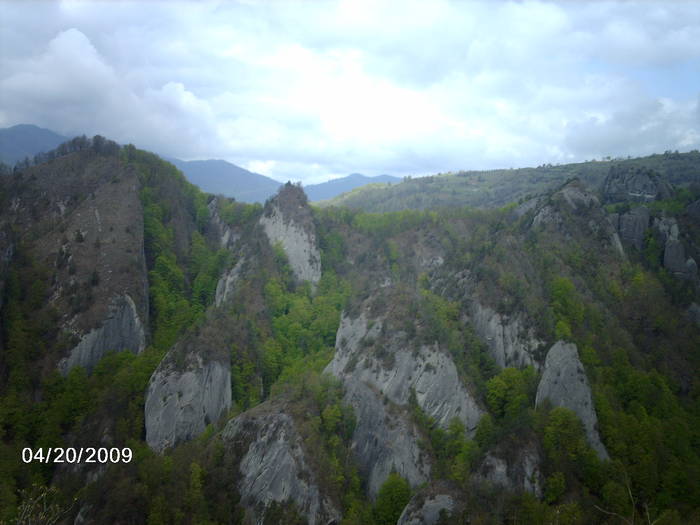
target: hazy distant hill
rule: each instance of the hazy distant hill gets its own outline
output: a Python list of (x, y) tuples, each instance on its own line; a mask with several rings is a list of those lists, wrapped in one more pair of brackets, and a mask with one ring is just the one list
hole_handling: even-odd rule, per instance
[(387, 175), (381, 175), (374, 177), (369, 177), (358, 173), (354, 173), (345, 177), (318, 184), (305, 186), (304, 189), (310, 201), (319, 201), (333, 198), (341, 194), (371, 183), (396, 183), (401, 181), (400, 178)]
[(550, 191), (576, 176), (591, 189), (599, 189), (613, 165), (648, 168), (658, 173), (667, 181), (676, 186), (685, 186), (700, 182), (700, 152), (692, 151), (687, 153), (669, 152), (637, 158), (596, 161), (558, 165), (545, 165), (533, 168), (506, 169), (483, 171), (467, 171), (416, 178), (409, 178), (399, 184), (387, 185), (374, 185), (357, 188), (320, 204), (324, 206), (346, 206), (370, 212), (386, 212), (410, 209), (422, 210), (431, 208), (468, 206), (484, 208), (499, 207), (518, 200)]
[(184, 161), (178, 159), (168, 158), (168, 160), (181, 170), (190, 182), (200, 187), (203, 191), (216, 194), (222, 194), (242, 202), (263, 202), (277, 191), (281, 183), (266, 176), (255, 173), (223, 160), (206, 160)]
[(20, 124), (7, 128), (0, 129), (0, 161), (10, 165), (22, 160), (26, 157), (32, 158), (35, 154), (51, 150), (69, 139), (50, 130), (29, 124)]
[[(241, 202), (264, 202), (276, 193), (282, 183), (263, 175), (252, 172), (224, 160), (207, 160), (185, 161), (173, 158), (166, 159), (177, 166), (191, 182), (207, 192), (232, 197)], [(399, 178), (387, 175), (382, 175), (375, 177), (369, 177), (356, 172), (345, 177), (318, 184), (308, 185), (304, 189), (310, 201), (317, 201), (331, 199), (344, 193), (371, 183), (392, 183), (401, 182)]]

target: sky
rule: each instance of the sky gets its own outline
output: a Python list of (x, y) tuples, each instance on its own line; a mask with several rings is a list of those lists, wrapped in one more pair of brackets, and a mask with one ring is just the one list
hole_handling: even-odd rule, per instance
[(417, 176), (459, 170), (505, 168), (700, 149), (700, 2), (550, 2), (388, 1), (342, 0), (338, 1), (144, 2), (89, 1), (41, 2), (0, 0), (0, 128), (27, 122), (67, 135), (98, 134), (164, 155), (188, 160), (219, 158), (276, 179), (315, 183), (354, 172), (370, 175)]

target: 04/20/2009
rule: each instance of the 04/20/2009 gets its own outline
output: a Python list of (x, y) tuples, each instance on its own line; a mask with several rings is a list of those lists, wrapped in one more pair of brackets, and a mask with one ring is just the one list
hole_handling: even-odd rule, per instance
[(121, 448), (107, 448), (103, 447), (95, 448), (91, 447), (83, 448), (63, 447), (49, 448), (42, 447), (35, 449), (27, 447), (22, 449), (22, 461), (25, 463), (37, 462), (42, 463), (69, 463), (73, 464), (84, 463), (129, 463), (133, 457), (133, 453), (131, 449), (127, 447)]

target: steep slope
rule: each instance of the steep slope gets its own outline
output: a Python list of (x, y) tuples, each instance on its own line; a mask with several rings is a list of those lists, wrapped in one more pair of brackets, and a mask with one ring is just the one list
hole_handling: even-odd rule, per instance
[[(697, 409), (700, 329), (693, 317), (700, 295), (692, 270), (679, 271), (678, 263), (696, 259), (700, 229), (697, 210), (700, 195), (692, 188), (674, 188), (646, 202), (613, 202), (578, 179), (567, 180), (544, 195), (496, 210), (452, 209), (374, 213), (310, 206), (301, 188), (287, 183), (263, 207), (205, 195), (186, 182), (174, 167), (147, 153), (125, 146), (108, 155), (78, 152), (29, 169), (2, 190), (8, 201), (0, 247), (17, 275), (5, 283), (2, 344), (12, 349), (2, 371), (10, 380), (1, 398), (3, 462), (1, 507), (7, 520), (31, 503), (30, 478), (57, 489), (54, 499), (63, 507), (77, 495), (78, 503), (66, 509), (69, 520), (103, 523), (422, 523), (507, 522), (515, 516), (524, 523), (609, 523), (610, 511), (635, 521), (642, 515), (670, 523), (694, 522), (700, 514), (700, 414)], [(64, 181), (94, 189), (100, 220), (104, 222), (100, 165), (137, 185), (143, 247), (148, 289), (147, 348), (140, 352), (107, 353), (88, 373), (77, 365), (63, 378), (55, 367), (74, 345), (23, 353), (32, 344), (60, 334), (65, 307), (45, 319), (43, 332), (29, 321), (45, 296), (31, 288), (36, 279), (55, 287), (71, 276), (58, 273), (54, 284), (16, 233), (24, 227), (37, 247), (54, 240), (52, 227), (29, 203), (40, 174), (59, 164), (65, 176), (73, 162), (77, 170)], [(20, 462), (22, 448), (69, 446), (132, 449), (132, 460), (111, 465), (25, 465)], [(89, 193), (64, 214), (93, 213), (79, 232), (88, 237), (98, 226)], [(640, 181), (623, 174), (614, 192), (626, 199)], [(23, 374), (45, 360), (48, 377), (23, 380)], [(117, 319), (106, 295), (101, 304), (105, 319)]]
[(60, 325), (70, 349), (58, 365), (64, 375), (77, 364), (91, 370), (107, 351), (127, 349), (137, 353), (145, 348), (148, 317), (148, 288), (144, 251), (142, 211), (139, 195), (141, 185), (135, 173), (121, 165), (115, 157), (84, 150), (26, 170), (8, 179), (9, 208), (3, 216), (4, 222), (11, 228), (26, 254), (46, 269), (48, 279), (44, 309), (58, 312)]

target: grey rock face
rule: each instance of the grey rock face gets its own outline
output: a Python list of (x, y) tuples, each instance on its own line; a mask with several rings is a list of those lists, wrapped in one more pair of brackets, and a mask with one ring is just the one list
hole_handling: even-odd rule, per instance
[[(343, 314), (336, 339), (336, 355), (325, 371), (339, 377), (345, 385), (345, 402), (353, 407), (357, 423), (354, 433), (351, 446), (356, 456), (361, 474), (368, 480), (368, 491), (371, 497), (376, 497), (380, 487), (389, 475), (394, 470), (407, 479), (412, 486), (416, 486), (428, 480), (431, 466), (418, 445), (419, 439), (416, 429), (406, 414), (399, 414), (397, 410), (389, 410), (388, 399), (377, 387), (373, 380), (368, 384), (353, 375), (359, 366), (364, 366), (365, 362), (361, 363), (358, 352), (362, 340), (371, 340), (377, 337), (381, 328), (381, 323), (375, 323), (369, 328), (365, 315), (363, 314), (353, 320)], [(381, 373), (379, 367), (376, 372)], [(369, 360), (366, 364), (371, 365)]]
[(656, 172), (645, 168), (627, 168), (620, 166), (613, 166), (603, 184), (603, 198), (605, 203), (618, 202), (648, 202), (656, 200), (669, 198), (672, 194), (672, 188), (666, 181), (662, 180)]
[(135, 353), (140, 353), (145, 347), (145, 332), (134, 303), (129, 294), (115, 298), (112, 302), (108, 316), (100, 327), (95, 329), (84, 335), (80, 342), (71, 350), (68, 356), (59, 362), (58, 367), (60, 372), (65, 376), (74, 366), (83, 366), (88, 372), (92, 370), (102, 357), (110, 351), (118, 351), (129, 350)]
[(510, 461), (492, 453), (488, 453), (477, 470), (478, 477), (491, 483), (516, 492), (528, 492), (538, 497), (542, 497), (542, 476), (540, 468), (541, 462), (541, 457), (536, 447), (530, 445), (522, 448), (517, 453)]
[(634, 209), (627, 213), (621, 215), (619, 219), (619, 233), (622, 243), (627, 246), (632, 246), (639, 250), (643, 248), (645, 233), (649, 225), (650, 217), (649, 210), (645, 207), (641, 206)]
[(554, 407), (561, 406), (572, 410), (581, 420), (589, 443), (601, 459), (608, 459), (608, 454), (600, 439), (596, 426), (597, 418), (591, 395), (590, 387), (575, 344), (558, 341), (550, 349), (547, 355), (544, 370), (538, 388), (536, 396), (536, 406), (548, 399)]
[(664, 253), (664, 257), (663, 261), (664, 267), (676, 277), (682, 279), (694, 280), (697, 279), (698, 270), (696, 261), (691, 257), (687, 258), (684, 246), (679, 240), (669, 239), (666, 243)]
[(353, 440), (353, 446), (362, 470), (369, 479), (369, 493), (374, 496), (391, 471), (395, 470), (415, 486), (427, 479), (430, 469), (418, 445), (418, 440), (409, 416), (400, 410), (390, 410), (387, 401), (398, 408), (407, 409), (413, 390), (420, 407), (444, 427), (454, 418), (458, 418), (470, 433), (474, 431), (482, 412), (470, 394), (461, 383), (455, 366), (451, 358), (434, 345), (424, 345), (415, 350), (407, 345), (404, 337), (400, 333), (383, 344), (383, 352), (392, 357), (389, 365), (362, 347), (374, 341), (380, 335), (382, 320), (376, 319), (370, 324), (363, 312), (355, 320), (343, 314), (336, 339), (336, 355), (325, 370), (342, 380), (346, 389), (346, 402), (353, 406), (358, 421)]
[(539, 369), (539, 365), (534, 358), (534, 352), (544, 342), (535, 338), (532, 329), (527, 329), (517, 316), (505, 317), (488, 307), (482, 305), (477, 301), (472, 301), (470, 309), (470, 319), (476, 332), (488, 345), (492, 357), (502, 367), (514, 366), (523, 367), (531, 365)]
[(700, 327), (700, 305), (694, 302), (688, 308), (686, 313), (691, 322), (693, 322)]
[(214, 199), (207, 205), (210, 213), (210, 221), (216, 232), (216, 235), (219, 240), (219, 244), (221, 248), (231, 248), (234, 243), (240, 238), (240, 235), (236, 232), (222, 220), (218, 212), (218, 205), (219, 199)]
[(455, 507), (455, 503), (452, 497), (446, 494), (438, 494), (430, 497), (422, 498), (413, 497), (409, 503), (403, 511), (396, 525), (432, 525), (438, 522), (441, 512), (445, 511), (449, 516)]
[(219, 306), (224, 303), (234, 290), (236, 282), (238, 281), (241, 275), (243, 264), (244, 266), (244, 260), (242, 257), (234, 266), (219, 279), (215, 293), (215, 305)]
[[(296, 278), (301, 281), (309, 281), (314, 285), (321, 279), (321, 260), (316, 241), (315, 229), (308, 213), (298, 213), (303, 206), (292, 202), (288, 203), (283, 200), (285, 198), (281, 192), (279, 196), (269, 204), (264, 215), (260, 218), (260, 223), (269, 239), (271, 244), (280, 243), (288, 257), (291, 268)], [(290, 190), (286, 193), (293, 193), (295, 190)], [(296, 205), (298, 209), (289, 209)], [(288, 198), (293, 201), (294, 196)]]
[(691, 217), (697, 221), (700, 221), (700, 200), (697, 200), (687, 206), (686, 211)]
[(653, 226), (663, 245), (670, 240), (677, 241), (679, 236), (679, 230), (677, 222), (675, 218), (664, 217), (660, 218), (655, 218), (653, 222)]
[(230, 367), (226, 364), (214, 360), (204, 363), (200, 356), (194, 356), (187, 369), (179, 370), (170, 359), (166, 356), (152, 376), (146, 393), (145, 406), (146, 441), (153, 450), (160, 452), (180, 442), (191, 439), (202, 433), (208, 424), (216, 421), (227, 412), (231, 405), (231, 386)]
[(229, 448), (242, 450), (243, 456), (239, 465), (238, 486), (242, 505), (246, 508), (253, 523), (262, 524), (267, 509), (273, 501), (281, 503), (292, 501), (310, 525), (339, 523), (341, 516), (334, 503), (320, 493), (315, 474), (308, 465), (302, 446), (302, 438), (296, 429), (292, 418), (277, 408), (269, 411), (262, 405), (237, 417), (228, 423), (222, 433), (222, 438)]

